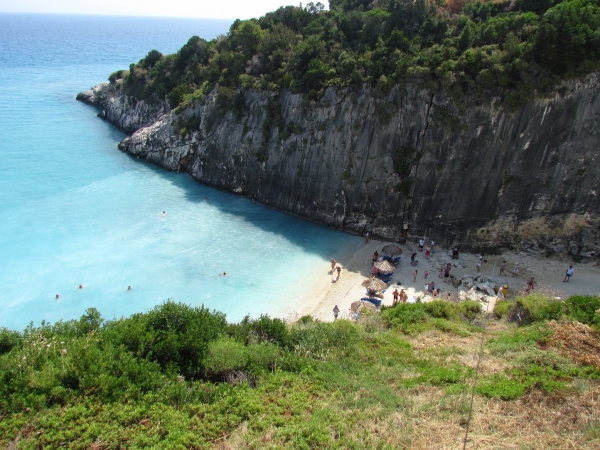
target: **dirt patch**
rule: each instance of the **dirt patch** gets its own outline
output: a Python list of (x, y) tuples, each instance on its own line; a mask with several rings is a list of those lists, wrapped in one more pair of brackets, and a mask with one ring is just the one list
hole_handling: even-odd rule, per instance
[(554, 332), (548, 341), (548, 347), (554, 348), (560, 355), (568, 358), (580, 364), (593, 366), (600, 370), (600, 333), (588, 326), (579, 322), (563, 322), (551, 321), (547, 324)]

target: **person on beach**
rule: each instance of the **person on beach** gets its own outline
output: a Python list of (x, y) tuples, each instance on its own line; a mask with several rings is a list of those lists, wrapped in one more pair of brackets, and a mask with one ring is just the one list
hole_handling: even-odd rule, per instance
[(337, 278), (339, 279), (341, 272), (341, 266), (337, 266), (336, 268), (337, 272)]
[(430, 257), (431, 253), (431, 247), (429, 246), (427, 246), (425, 251), (425, 255), (426, 257)]
[(393, 296), (393, 305), (396, 305), (398, 302), (400, 294), (396, 288), (392, 294)]
[(502, 265), (501, 264), (499, 275), (506, 276), (506, 272), (505, 271), (507, 262), (505, 261), (507, 260), (503, 260)]
[(477, 272), (480, 272), (482, 264), (482, 260), (481, 257), (477, 264)]
[(444, 282), (449, 282), (450, 272), (450, 267), (446, 266), (445, 270), (444, 268), (444, 272), (443, 276)]
[(444, 266), (442, 266), (444, 265), (440, 266), (438, 277), (441, 279), (443, 278), (444, 270)]
[(405, 303), (407, 302), (408, 297), (404, 289), (401, 289), (399, 296), (400, 302)]
[(368, 230), (365, 234), (365, 243), (369, 243), (369, 233)]
[(433, 252), (435, 245), (435, 241), (433, 240), (431, 240), (430, 247), (431, 247), (431, 251)]
[(332, 273), (335, 268), (337, 262), (336, 261), (333, 257), (331, 260), (331, 269)]
[(512, 273), (512, 277), (518, 277), (518, 273), (520, 269), (519, 262), (516, 262)]
[(413, 282), (417, 280), (416, 279), (418, 275), (418, 270), (414, 270), (416, 271), (413, 274)]
[(423, 251), (424, 243), (425, 243), (424, 239), (420, 239), (419, 242), (419, 251), (421, 252)]
[(563, 282), (569, 282), (570, 280), (570, 279), (574, 273), (574, 270), (572, 264), (567, 270), (565, 276), (563, 280)]
[(505, 298), (504, 295), (504, 291), (502, 287), (501, 286), (498, 290), (497, 297), (496, 297), (498, 301), (506, 299)]
[(425, 270), (424, 275), (424, 279), (425, 279), (427, 278), (429, 274), (427, 270)]
[(535, 288), (534, 281), (534, 277), (532, 277), (527, 281), (528, 291), (533, 291)]
[(340, 310), (337, 304), (333, 308), (334, 320), (337, 320)]

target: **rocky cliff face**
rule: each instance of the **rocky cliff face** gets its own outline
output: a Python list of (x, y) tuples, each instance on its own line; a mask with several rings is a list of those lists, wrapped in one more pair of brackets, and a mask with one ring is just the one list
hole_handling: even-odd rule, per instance
[(82, 92), (77, 95), (76, 99), (85, 103), (99, 107), (101, 111), (98, 116), (108, 121), (126, 133), (130, 134), (161, 119), (165, 112), (169, 110), (168, 105), (164, 102), (156, 100), (152, 103), (142, 101), (138, 101), (132, 97), (125, 96), (121, 92), (121, 87), (120, 82), (115, 84), (104, 83), (94, 87), (91, 90)]
[(186, 172), (203, 183), (250, 197), (261, 203), (350, 232), (373, 234), (397, 240), (405, 231), (409, 238), (424, 235), (440, 242), (472, 248), (523, 247), (549, 254), (560, 251), (591, 258), (600, 252), (599, 152), (598, 123), (600, 111), (599, 74), (594, 74), (584, 80), (563, 84), (551, 98), (532, 98), (526, 106), (512, 114), (493, 102), (458, 111), (445, 91), (431, 92), (413, 85), (397, 86), (387, 93), (366, 87), (351, 89), (328, 89), (318, 104), (304, 104), (302, 95), (289, 93), (245, 92), (243, 109), (233, 110), (220, 102), (216, 91), (178, 115), (162, 103), (153, 106), (126, 98), (117, 88), (104, 84), (80, 95), (82, 100), (99, 105), (105, 112), (104, 117), (125, 131), (136, 131), (119, 145), (120, 149), (172, 170)]

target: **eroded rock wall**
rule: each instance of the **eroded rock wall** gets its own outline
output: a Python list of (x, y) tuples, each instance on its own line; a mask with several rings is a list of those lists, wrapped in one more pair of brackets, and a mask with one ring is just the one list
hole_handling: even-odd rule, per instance
[[(597, 123), (600, 111), (597, 73), (584, 80), (566, 83), (550, 98), (534, 98), (517, 112), (508, 112), (494, 102), (459, 112), (444, 91), (431, 92), (413, 85), (397, 86), (385, 95), (366, 86), (354, 89), (328, 89), (318, 104), (306, 104), (302, 95), (254, 91), (245, 93), (245, 106), (241, 111), (219, 106), (217, 91), (179, 115), (165, 107), (131, 101), (117, 91), (95, 98), (108, 120), (125, 130), (137, 130), (120, 144), (119, 149), (175, 171), (183, 171), (206, 184), (248, 196), (263, 204), (354, 233), (370, 233), (397, 240), (406, 227), (409, 238), (424, 235), (448, 244), (476, 247), (520, 246), (546, 253), (565, 252), (592, 257), (600, 252), (599, 225), (599, 142)], [(182, 134), (180, 130), (191, 126), (194, 132)]]

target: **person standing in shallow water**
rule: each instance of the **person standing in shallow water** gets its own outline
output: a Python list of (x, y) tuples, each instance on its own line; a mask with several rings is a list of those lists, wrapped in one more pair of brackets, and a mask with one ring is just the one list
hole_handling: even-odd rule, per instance
[(340, 310), (337, 304), (333, 308), (334, 320), (337, 320)]

